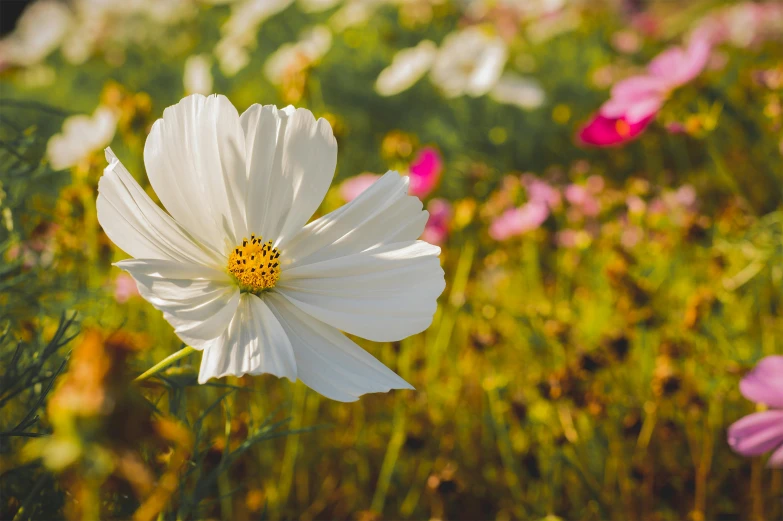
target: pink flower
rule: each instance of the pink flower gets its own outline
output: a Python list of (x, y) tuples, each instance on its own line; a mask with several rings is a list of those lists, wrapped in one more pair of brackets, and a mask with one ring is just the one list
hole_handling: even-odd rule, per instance
[(660, 54), (649, 63), (646, 74), (631, 77), (616, 83), (612, 89), (610, 99), (601, 106), (598, 113), (578, 134), (579, 139), (586, 144), (601, 146), (610, 146), (624, 143), (638, 136), (652, 120), (661, 108), (672, 91), (694, 79), (705, 68), (711, 52), (711, 45), (708, 39), (701, 37), (694, 37), (686, 48), (673, 47)]
[(349, 202), (356, 198), (374, 183), (378, 179), (382, 176), (370, 173), (364, 173), (343, 181), (339, 188), (340, 195), (345, 202)]
[(646, 128), (652, 120), (654, 116), (650, 116), (646, 119), (636, 123), (630, 124), (625, 117), (617, 118), (607, 118), (598, 114), (584, 127), (579, 131), (578, 138), (582, 143), (601, 147), (620, 145), (632, 140), (641, 134)]
[(140, 295), (134, 279), (127, 273), (123, 272), (117, 276), (114, 282), (114, 296), (116, 301), (121, 304), (125, 303), (133, 297)]
[(555, 209), (561, 205), (561, 196), (559, 191), (544, 181), (537, 178), (530, 174), (524, 174), (521, 179), (527, 191), (529, 201), (547, 205), (551, 209)]
[(549, 209), (547, 205), (540, 202), (535, 202), (531, 201), (520, 207), (507, 210), (493, 221), (490, 226), (489, 231), (490, 236), (494, 239), (500, 241), (535, 230), (545, 222), (549, 215)]
[(427, 209), (429, 213), (429, 218), (425, 226), (421, 239), (430, 243), (438, 245), (444, 244), (449, 235), (449, 226), (452, 215), (452, 207), (450, 203), (443, 199), (436, 198), (431, 200), (427, 205)]
[(600, 211), (600, 203), (586, 187), (576, 184), (572, 184), (567, 186), (564, 193), (566, 199), (570, 204), (579, 209), (582, 214), (589, 217), (595, 217)]
[(412, 163), (409, 168), (410, 186), (409, 193), (418, 197), (423, 198), (430, 194), (437, 185), (443, 168), (443, 161), (439, 152), (434, 147), (426, 147), (421, 149)]
[(728, 428), (728, 443), (734, 451), (744, 456), (755, 456), (775, 450), (767, 463), (770, 467), (783, 467), (783, 356), (768, 356), (761, 360), (753, 370), (743, 378), (740, 384), (740, 392), (749, 400), (766, 405), (772, 409), (748, 415), (734, 423)]

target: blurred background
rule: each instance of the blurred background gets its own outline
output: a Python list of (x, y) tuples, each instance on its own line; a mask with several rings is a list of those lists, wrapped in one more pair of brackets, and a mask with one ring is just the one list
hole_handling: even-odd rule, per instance
[[(762, 356), (780, 352), (783, 260), (783, 6), (780, 2), (578, 0), (2, 0), (0, 60), (0, 511), (1, 519), (343, 519), (373, 521), (385, 519), (500, 520), (523, 519), (780, 519), (783, 476), (759, 458), (742, 458), (728, 448), (726, 427), (755, 408), (738, 390), (738, 381)], [(266, 375), (197, 383), (198, 353), (139, 385), (130, 380), (182, 346), (161, 314), (139, 296), (132, 280), (110, 264), (124, 257), (97, 225), (96, 184), (106, 164), (102, 150), (109, 144), (153, 199), (143, 164), (143, 144), (152, 123), (186, 94), (225, 93), (241, 112), (252, 103), (303, 106), (331, 122), (339, 145), (337, 175), (319, 215), (341, 206), (389, 168), (411, 176), (411, 187), (431, 212), (424, 239), (441, 245), (447, 286), (430, 329), (396, 344), (359, 343), (418, 389), (365, 396), (357, 403), (335, 403), (302, 386)]]

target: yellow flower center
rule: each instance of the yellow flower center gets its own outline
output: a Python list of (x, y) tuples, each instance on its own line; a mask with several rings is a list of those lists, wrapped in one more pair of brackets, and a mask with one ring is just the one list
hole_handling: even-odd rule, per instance
[(262, 243), (262, 238), (251, 235), (251, 239), (244, 238), (242, 244), (236, 246), (229, 256), (228, 263), (228, 270), (236, 279), (242, 290), (255, 293), (274, 287), (280, 276), (280, 252), (272, 246), (272, 241)]

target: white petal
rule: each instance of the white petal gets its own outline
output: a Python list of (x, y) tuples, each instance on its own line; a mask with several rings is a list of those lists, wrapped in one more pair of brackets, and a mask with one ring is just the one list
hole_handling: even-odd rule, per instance
[(362, 394), (374, 392), (387, 392), (392, 389), (413, 389), (413, 387), (336, 329), (314, 319), (287, 302), (285, 298), (272, 292), (265, 299), (290, 339), (296, 358), (298, 377), (308, 386), (326, 397), (340, 401), (356, 401)]
[(227, 98), (220, 96), (191, 95), (164, 111), (163, 118), (156, 121), (145, 144), (144, 157), (149, 179), (156, 193), (165, 207), (178, 222), (193, 235), (219, 252), (225, 253), (247, 235), (245, 220), (244, 199), (247, 188), (244, 135), (239, 120), (239, 114)]
[(221, 336), (205, 345), (199, 376), (199, 382), (204, 383), (211, 378), (219, 378), (226, 375), (263, 374), (268, 373), (295, 381), (297, 374), (297, 364), (289, 338), (278, 320), (264, 301), (255, 295), (243, 294), (238, 307), (229, 327)]
[(512, 104), (526, 110), (532, 110), (541, 106), (546, 100), (546, 95), (540, 84), (536, 80), (528, 78), (509, 72), (502, 75), (500, 79), (489, 94), (494, 100), (503, 103)]
[(284, 270), (276, 288), (286, 299), (311, 316), (341, 330), (375, 341), (397, 341), (428, 328), (437, 306), (437, 299), (445, 287), (443, 272), (438, 257), (441, 249), (420, 240), (387, 245), (358, 253)]
[(252, 105), (241, 117), (242, 127), (246, 135), (247, 159), (249, 182), (247, 193), (247, 221), (250, 232), (261, 236), (266, 240), (273, 240), (278, 246), (300, 231), (320, 205), (333, 178), (337, 154), (337, 145), (328, 122), (322, 118), (316, 121), (312, 113), (305, 109), (288, 108), (281, 110), (268, 106)]
[(165, 260), (143, 259), (131, 259), (116, 263), (117, 266), (129, 272), (136, 282), (141, 295), (155, 307), (163, 312), (165, 317), (174, 327), (177, 334), (183, 341), (196, 348), (202, 348), (204, 343), (219, 336), (225, 331), (236, 311), (239, 301), (239, 290), (226, 273), (204, 266)]
[(195, 243), (185, 231), (168, 215), (153, 202), (108, 147), (105, 156), (109, 163), (98, 183), (97, 213), (99, 222), (110, 239), (127, 254), (139, 258), (172, 260), (190, 263), (218, 266), (223, 262), (217, 253)]
[(400, 93), (414, 85), (431, 67), (437, 52), (436, 44), (428, 40), (423, 40), (415, 47), (404, 49), (397, 52), (393, 58), (392, 63), (379, 74), (375, 86), (377, 92), (383, 96), (390, 96)]
[(408, 195), (409, 178), (391, 170), (357, 197), (342, 207), (310, 223), (303, 229), (286, 245), (283, 256), (286, 269), (314, 262), (318, 262), (388, 244), (415, 240), (421, 235), (428, 218), (428, 212), (423, 210), (421, 201), (416, 197)]

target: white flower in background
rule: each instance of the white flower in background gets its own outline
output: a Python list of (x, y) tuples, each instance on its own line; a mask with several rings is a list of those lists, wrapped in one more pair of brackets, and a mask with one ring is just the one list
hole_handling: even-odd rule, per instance
[(211, 72), (211, 67), (212, 63), (210, 57), (204, 54), (191, 56), (185, 61), (183, 81), (185, 92), (189, 94), (202, 94), (206, 95), (212, 93), (213, 79)]
[(301, 70), (318, 61), (326, 54), (331, 46), (332, 40), (331, 31), (325, 26), (319, 25), (306, 29), (301, 33), (297, 42), (282, 45), (269, 57), (264, 66), (264, 73), (271, 83), (279, 86), (287, 74)]
[(546, 96), (544, 91), (539, 83), (532, 79), (523, 77), (511, 72), (508, 72), (503, 74), (498, 82), (493, 88), (489, 95), (493, 99), (499, 103), (512, 104), (526, 110), (533, 110), (543, 105), (546, 100)]
[(412, 86), (428, 72), (437, 53), (437, 46), (429, 40), (423, 40), (415, 47), (401, 50), (395, 54), (391, 64), (380, 73), (375, 85), (376, 91), (383, 96), (392, 96), (404, 91)]
[(117, 116), (113, 109), (100, 105), (94, 112), (92, 116), (84, 115), (71, 116), (65, 119), (61, 133), (52, 136), (47, 144), (47, 156), (53, 169), (58, 170), (72, 167), (76, 165), (92, 153), (106, 147), (112, 140), (116, 132)]
[(488, 33), (480, 27), (472, 26), (449, 35), (445, 38), (437, 55), (431, 73), (431, 79), (443, 92), (448, 97), (455, 97), (466, 94), (476, 97), (483, 95), (490, 91), (500, 77), (508, 57), (508, 50), (506, 44), (500, 37)]
[(321, 12), (329, 9), (335, 6), (343, 0), (300, 0), (297, 2), (303, 12), (308, 13), (312, 13)]
[(71, 26), (73, 16), (67, 6), (60, 2), (45, 0), (34, 3), (25, 10), (19, 19), (13, 32), (0, 41), (0, 69), (9, 65), (28, 66), (36, 64), (45, 58), (59, 46)]
[(231, 15), (221, 29), (222, 35), (215, 48), (215, 52), (222, 72), (231, 77), (248, 65), (250, 59), (249, 49), (256, 44), (259, 28), (264, 21), (287, 8), (292, 4), (294, 0), (245, 0), (231, 5)]
[(345, 332), (376, 341), (396, 341), (428, 328), (445, 283), (438, 257), (440, 249), (418, 239), (428, 218), (419, 199), (408, 195), (408, 179), (390, 171), (351, 203), (308, 224), (329, 188), (336, 164), (337, 146), (329, 124), (307, 110), (254, 105), (240, 116), (226, 97), (192, 95), (167, 110), (153, 126), (145, 146), (144, 160), (152, 187), (169, 213), (164, 212), (152, 201), (108, 148), (106, 157), (110, 163), (100, 181), (97, 208), (99, 222), (110, 239), (133, 258), (116, 264), (133, 275), (141, 295), (162, 312), (182, 340), (203, 353), (199, 382), (220, 376), (269, 373), (292, 380), (298, 379), (326, 397), (350, 402), (367, 393), (411, 386), (340, 332)]

